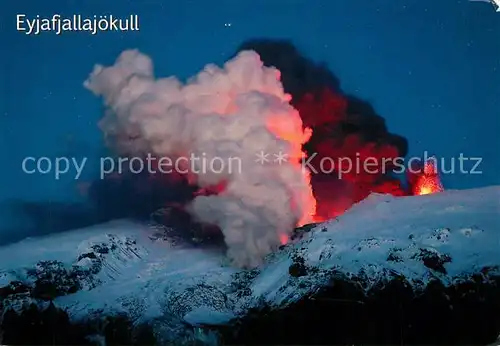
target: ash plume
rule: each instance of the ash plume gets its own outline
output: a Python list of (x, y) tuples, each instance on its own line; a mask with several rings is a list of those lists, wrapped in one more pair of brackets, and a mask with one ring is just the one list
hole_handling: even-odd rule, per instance
[[(200, 222), (217, 225), (224, 235), (229, 257), (239, 266), (252, 267), (260, 264), (264, 256), (276, 248), (298, 223), (310, 222), (315, 210), (315, 201), (310, 187), (308, 174), (301, 169), (302, 146), (309, 139), (310, 131), (304, 127), (299, 114), (289, 103), (291, 97), (283, 91), (278, 70), (263, 65), (258, 55), (251, 51), (241, 52), (221, 68), (209, 64), (197, 75), (184, 84), (174, 77), (154, 79), (152, 59), (134, 49), (122, 53), (112, 67), (97, 65), (84, 85), (96, 95), (102, 97), (107, 109), (100, 125), (108, 145), (118, 156), (143, 157), (150, 154), (158, 158), (202, 157), (209, 162), (220, 158), (225, 165), (217, 171), (203, 169), (196, 160), (188, 173), (188, 179), (205, 190), (218, 186), (217, 194), (196, 196), (187, 208)], [(288, 157), (286, 162), (255, 163), (257, 153), (261, 151), (272, 156), (281, 153)], [(228, 163), (236, 157), (242, 165), (235, 172)]]

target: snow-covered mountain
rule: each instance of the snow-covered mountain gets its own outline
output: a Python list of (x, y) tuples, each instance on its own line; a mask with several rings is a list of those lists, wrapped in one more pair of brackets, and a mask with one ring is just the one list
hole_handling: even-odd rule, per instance
[(386, 195), (372, 195), (338, 218), (321, 224), (298, 229), (294, 241), (268, 256), (264, 265), (248, 272), (231, 267), (221, 249), (215, 246), (182, 241), (169, 235), (169, 230), (158, 226), (120, 220), (93, 227), (28, 239), (0, 248), (0, 295), (4, 306), (19, 307), (23, 302), (53, 298), (56, 306), (66, 309), (73, 320), (78, 320), (93, 315), (127, 314), (135, 323), (154, 321), (155, 328), (161, 333), (173, 335), (187, 325), (223, 324), (236, 317), (245, 315), (249, 309), (265, 304), (277, 307), (289, 305), (320, 290), (330, 279), (333, 272), (362, 278), (367, 291), (376, 284), (395, 275), (403, 276), (416, 288), (424, 288), (431, 279), (440, 279), (446, 286), (475, 274), (500, 275), (500, 186), (472, 190), (448, 191), (439, 194), (398, 198)]

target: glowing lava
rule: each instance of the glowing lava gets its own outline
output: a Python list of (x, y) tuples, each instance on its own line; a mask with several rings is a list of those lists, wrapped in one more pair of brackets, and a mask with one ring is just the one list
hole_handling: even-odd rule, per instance
[(413, 195), (424, 195), (436, 193), (441, 192), (444, 190), (437, 170), (433, 160), (429, 159), (424, 164), (423, 172), (417, 177), (413, 185)]
[(282, 233), (281, 235), (280, 233), (280, 244), (282, 245), (286, 245), (288, 243), (289, 239), (288, 235)]

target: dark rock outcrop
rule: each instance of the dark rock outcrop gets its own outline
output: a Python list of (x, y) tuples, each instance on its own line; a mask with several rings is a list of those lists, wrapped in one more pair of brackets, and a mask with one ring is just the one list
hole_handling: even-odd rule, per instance
[(270, 344), (337, 345), (363, 345), (367, 344), (402, 345), (430, 345), (485, 345), (495, 341), (500, 331), (500, 276), (488, 276), (489, 269), (485, 268), (478, 274), (447, 287), (437, 279), (433, 280), (422, 290), (414, 289), (402, 276), (395, 276), (390, 280), (376, 285), (366, 293), (363, 287), (363, 279), (356, 277), (348, 277), (339, 273), (332, 273), (332, 278), (327, 286), (312, 296), (306, 297), (284, 308), (276, 308), (264, 305), (257, 309), (253, 309), (241, 319), (234, 320), (232, 324), (218, 329), (225, 344), (232, 345)]
[(156, 341), (150, 326), (142, 324), (134, 325), (127, 316), (120, 315), (107, 317), (102, 320), (89, 320), (76, 323), (70, 321), (67, 313), (63, 310), (58, 308), (52, 302), (44, 309), (39, 307), (35, 304), (31, 304), (19, 313), (12, 309), (5, 310), (0, 327), (0, 343), (11, 345), (99, 345), (101, 341), (108, 345), (155, 345)]

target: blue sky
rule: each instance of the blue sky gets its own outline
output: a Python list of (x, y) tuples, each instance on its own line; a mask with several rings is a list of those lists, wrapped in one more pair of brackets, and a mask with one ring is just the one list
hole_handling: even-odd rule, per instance
[[(291, 39), (312, 60), (323, 61), (340, 77), (343, 89), (370, 101), (386, 120), (390, 130), (409, 138), (410, 155), (422, 156), (425, 151), (450, 160), (462, 153), (467, 157), (482, 157), (481, 175), (456, 174), (444, 176), (445, 187), (455, 189), (500, 184), (500, 15), (487, 3), (447, 0), (256, 0), (108, 1), (31, 0), (22, 2), (2, 1), (0, 5), (1, 39), (5, 49), (1, 55), (0, 134), (0, 152), (3, 164), (0, 173), (0, 201), (15, 198), (30, 200), (70, 200), (79, 198), (72, 176), (57, 180), (48, 175), (26, 175), (21, 170), (21, 160), (27, 156), (91, 155), (82, 180), (92, 178), (92, 167), (102, 147), (101, 135), (96, 124), (102, 113), (102, 103), (81, 86), (95, 63), (111, 64), (123, 49), (137, 48), (152, 57), (159, 76), (175, 75), (185, 78), (195, 73), (207, 63), (222, 63), (244, 40), (258, 37)], [(50, 17), (54, 14), (69, 15), (113, 14), (118, 17), (136, 13), (140, 19), (140, 32), (106, 32), (94, 36), (81, 32), (57, 36), (51, 33), (31, 37), (16, 31), (16, 14)]]

